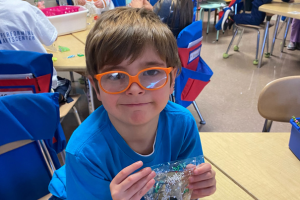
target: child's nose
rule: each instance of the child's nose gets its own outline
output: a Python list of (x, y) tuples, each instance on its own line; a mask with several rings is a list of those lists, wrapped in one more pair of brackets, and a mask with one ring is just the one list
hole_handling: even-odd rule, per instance
[(145, 93), (145, 90), (142, 88), (136, 83), (132, 83), (128, 89), (127, 88), (126, 95), (132, 95), (136, 96), (137, 95), (141, 95)]

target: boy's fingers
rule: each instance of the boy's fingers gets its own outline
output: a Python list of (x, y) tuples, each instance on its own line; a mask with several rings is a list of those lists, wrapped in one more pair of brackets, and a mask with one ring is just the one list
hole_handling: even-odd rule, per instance
[(194, 190), (193, 191), (191, 198), (191, 199), (195, 199), (204, 197), (214, 194), (216, 190), (216, 186), (211, 187), (202, 189)]
[(216, 174), (214, 170), (212, 170), (203, 174), (197, 175), (193, 175), (189, 177), (189, 183), (193, 183), (202, 181), (210, 179), (216, 176), (214, 175)]
[(188, 169), (196, 168), (196, 166), (192, 164), (189, 164), (185, 167)]
[(196, 168), (193, 172), (193, 175), (198, 175), (203, 174), (207, 172), (211, 171), (211, 169), (212, 169), (210, 164), (208, 163), (204, 163), (202, 164)]
[[(154, 178), (156, 174), (155, 173), (153, 170), (152, 172), (145, 177), (144, 177), (130, 187), (129, 189), (125, 191), (127, 196), (130, 197), (131, 197), (135, 195), (137, 193), (142, 190), (143, 186), (144, 188), (148, 182)], [(127, 198), (129, 199), (131, 198), (129, 198)]]
[(141, 161), (137, 161), (139, 162), (136, 162), (120, 171), (115, 177), (112, 181), (111, 183), (114, 184), (119, 184), (124, 180), (131, 174), (138, 169), (143, 166), (143, 162)]
[(147, 184), (133, 196), (130, 200), (139, 200), (152, 188), (155, 183), (155, 181), (156, 180), (152, 179), (148, 182), (147, 183)]
[(212, 179), (209, 179), (207, 180), (194, 183), (190, 183), (188, 186), (189, 189), (196, 189), (194, 190), (208, 188), (216, 185), (216, 181), (213, 177)]
[(145, 168), (141, 170), (140, 171), (133, 174), (128, 177), (123, 181), (119, 184), (119, 186), (122, 191), (126, 191), (128, 189), (133, 185), (143, 178), (148, 176), (152, 171), (150, 167), (146, 167), (148, 168)]

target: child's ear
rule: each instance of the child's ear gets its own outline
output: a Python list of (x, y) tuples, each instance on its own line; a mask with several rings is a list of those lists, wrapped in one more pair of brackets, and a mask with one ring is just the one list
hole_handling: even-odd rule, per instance
[(98, 82), (95, 83), (93, 78), (91, 77), (93, 76), (88, 75), (88, 78), (90, 82), (91, 83), (94, 90), (97, 96), (97, 98), (100, 102), (101, 101), (101, 97), (100, 93), (99, 89), (100, 91), (99, 86), (99, 84), (97, 88), (95, 84), (98, 84)]
[(175, 69), (171, 72), (172, 80), (172, 81), (170, 89), (170, 94), (173, 94), (174, 89), (175, 85), (175, 81), (177, 73), (177, 69)]

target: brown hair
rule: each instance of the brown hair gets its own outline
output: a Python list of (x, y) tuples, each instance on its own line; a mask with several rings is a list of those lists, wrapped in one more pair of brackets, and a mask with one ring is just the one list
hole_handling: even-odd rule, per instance
[[(91, 75), (94, 79), (94, 75), (98, 74), (105, 65), (117, 65), (129, 58), (132, 63), (140, 54), (146, 46), (152, 45), (156, 50), (161, 59), (166, 62), (167, 67), (173, 67), (180, 71), (181, 69), (181, 63), (179, 58), (176, 40), (172, 33), (166, 25), (162, 23), (157, 15), (151, 11), (144, 9), (125, 7), (119, 7), (101, 14), (101, 16), (89, 33), (87, 38), (85, 51), (86, 57), (87, 71), (88, 75)], [(95, 85), (98, 89), (98, 84)]]
[[(174, 27), (178, 26), (179, 31), (177, 32), (179, 32), (187, 26), (191, 24), (193, 19), (193, 1), (191, 0), (172, 0), (171, 9), (173, 9), (173, 14), (170, 25), (170, 28), (174, 28)], [(178, 25), (176, 24), (178, 23)], [(179, 21), (179, 24), (178, 22)]]

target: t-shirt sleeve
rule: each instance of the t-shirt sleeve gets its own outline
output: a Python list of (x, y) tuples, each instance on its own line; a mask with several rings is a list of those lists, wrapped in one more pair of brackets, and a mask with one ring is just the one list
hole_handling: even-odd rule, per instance
[(103, 199), (107, 200), (112, 199), (111, 196), (109, 187), (110, 181), (105, 180), (100, 174), (96, 172), (96, 167), (88, 159), (83, 157), (84, 156), (78, 157), (73, 155), (67, 152), (66, 161), (66, 182), (67, 198), (68, 200), (81, 199), (96, 200)]
[(56, 29), (48, 19), (42, 11), (37, 8), (33, 8), (36, 14), (36, 21), (35, 32), (37, 37), (41, 43), (47, 46), (51, 45), (56, 39), (57, 37), (57, 31)]
[(184, 124), (186, 125), (185, 130), (184, 140), (181, 146), (180, 152), (178, 156), (177, 160), (180, 160), (192, 157), (197, 157), (195, 156), (203, 155), (202, 147), (201, 143), (198, 129), (194, 118), (191, 116), (192, 117), (187, 117), (183, 123)]

